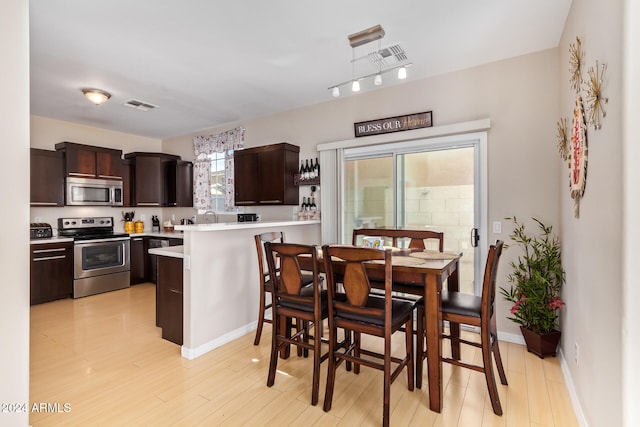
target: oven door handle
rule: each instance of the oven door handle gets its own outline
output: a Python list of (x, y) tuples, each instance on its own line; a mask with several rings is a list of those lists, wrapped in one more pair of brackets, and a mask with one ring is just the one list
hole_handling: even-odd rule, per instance
[(75, 245), (90, 244), (95, 243), (112, 242), (127, 241), (131, 239), (128, 237), (119, 237), (117, 238), (112, 238), (90, 239), (86, 240), (74, 241)]

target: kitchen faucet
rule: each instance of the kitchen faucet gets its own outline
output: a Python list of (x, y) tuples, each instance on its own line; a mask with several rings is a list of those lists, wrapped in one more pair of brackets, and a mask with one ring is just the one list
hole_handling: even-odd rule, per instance
[[(216, 212), (211, 210), (206, 210), (208, 211), (205, 211), (204, 215), (213, 215), (215, 219), (215, 221), (213, 222), (217, 223), (218, 221), (217, 213)], [(207, 221), (206, 219), (206, 223), (209, 223), (208, 219)]]

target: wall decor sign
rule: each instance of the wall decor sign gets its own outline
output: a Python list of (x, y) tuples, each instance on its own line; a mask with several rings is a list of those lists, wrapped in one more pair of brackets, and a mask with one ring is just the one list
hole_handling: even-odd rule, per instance
[(574, 214), (575, 218), (579, 218), (579, 204), (585, 190), (587, 170), (587, 157), (588, 152), (585, 119), (582, 99), (579, 94), (576, 99), (570, 135), (568, 164), (570, 172), (569, 176), (570, 180), (570, 192), (571, 196), (574, 201)]
[(354, 129), (355, 137), (359, 137), (375, 135), (403, 131), (417, 129), (421, 128), (432, 127), (432, 111), (418, 113), (407, 115), (354, 123)]

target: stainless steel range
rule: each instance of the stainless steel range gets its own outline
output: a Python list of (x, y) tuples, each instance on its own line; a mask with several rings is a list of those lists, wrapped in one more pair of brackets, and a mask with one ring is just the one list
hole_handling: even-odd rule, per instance
[(74, 238), (74, 277), (73, 298), (77, 298), (114, 290), (130, 287), (130, 241), (128, 233), (114, 233), (113, 217), (86, 217), (82, 218), (58, 218), (58, 235)]

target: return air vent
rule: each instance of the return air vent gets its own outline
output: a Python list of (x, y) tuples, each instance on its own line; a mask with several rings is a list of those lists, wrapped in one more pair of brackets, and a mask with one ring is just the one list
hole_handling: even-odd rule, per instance
[(408, 60), (406, 53), (401, 46), (396, 44), (392, 46), (375, 51), (368, 54), (369, 61), (377, 67), (381, 67), (394, 66), (400, 63)]
[(148, 111), (152, 109), (159, 107), (139, 100), (131, 99), (122, 104), (125, 106), (143, 111)]

